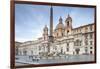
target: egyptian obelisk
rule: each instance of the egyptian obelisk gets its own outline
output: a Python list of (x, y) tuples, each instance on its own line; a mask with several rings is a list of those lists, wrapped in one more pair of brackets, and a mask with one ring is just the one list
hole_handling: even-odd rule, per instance
[(51, 5), (50, 12), (50, 26), (49, 37), (48, 50), (48, 54), (50, 54), (50, 48), (53, 42), (53, 9)]
[(53, 42), (53, 9), (51, 5), (50, 12), (50, 30), (49, 41), (52, 42)]

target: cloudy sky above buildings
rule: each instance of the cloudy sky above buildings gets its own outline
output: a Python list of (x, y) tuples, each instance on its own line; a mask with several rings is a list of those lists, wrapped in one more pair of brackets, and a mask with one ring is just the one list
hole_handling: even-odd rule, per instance
[[(21, 4), (16, 4), (15, 7), (15, 41), (19, 41), (22, 42), (26, 41), (35, 40), (40, 37), (42, 37), (43, 31), (44, 26), (47, 25), (49, 29), (50, 17), (50, 6), (41, 5), (37, 5)], [(59, 22), (59, 20), (60, 16), (61, 16), (63, 20), (63, 24), (65, 24), (65, 19), (67, 18), (68, 14), (72, 17), (72, 22), (73, 20), (72, 24), (73, 28), (78, 27), (82, 25), (84, 25), (89, 24), (94, 22), (94, 8), (87, 8), (73, 7), (57, 6), (53, 6), (53, 18), (54, 30), (56, 26)]]

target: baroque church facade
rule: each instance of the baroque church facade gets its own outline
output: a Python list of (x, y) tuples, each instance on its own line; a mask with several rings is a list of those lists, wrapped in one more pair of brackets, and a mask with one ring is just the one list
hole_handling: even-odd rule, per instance
[(63, 21), (62, 17), (60, 17), (57, 25), (55, 29), (53, 29), (53, 9), (51, 6), (50, 13), (50, 33), (47, 32), (49, 31), (47, 25), (45, 25), (45, 27), (43, 29), (43, 36), (34, 41), (28, 41), (21, 43), (15, 42), (16, 46), (15, 44), (16, 48), (16, 55), (27, 55), (31, 56), (29, 55), (33, 56), (31, 55), (47, 56), (57, 56), (61, 54), (66, 55), (74, 55), (89, 54), (94, 54), (94, 41), (95, 37), (94, 34), (95, 36), (94, 30), (95, 32), (94, 26), (95, 28), (94, 24), (95, 23), (93, 23), (86, 25), (75, 28), (74, 29), (72, 25), (73, 21), (73, 20), (69, 14), (68, 15), (66, 19), (65, 18), (65, 23), (63, 23)]

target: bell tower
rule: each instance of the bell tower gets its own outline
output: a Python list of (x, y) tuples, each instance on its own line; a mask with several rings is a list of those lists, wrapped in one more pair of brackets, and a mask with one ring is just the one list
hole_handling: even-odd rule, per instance
[(48, 40), (48, 28), (46, 24), (43, 30), (43, 38), (44, 40)]
[(68, 16), (65, 21), (65, 35), (71, 34), (72, 28), (72, 19), (68, 13)]

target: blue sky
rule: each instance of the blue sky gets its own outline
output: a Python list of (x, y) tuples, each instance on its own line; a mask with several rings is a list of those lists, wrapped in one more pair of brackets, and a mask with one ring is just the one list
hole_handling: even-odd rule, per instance
[[(40, 37), (42, 37), (43, 29), (45, 25), (47, 25), (49, 29), (50, 17), (50, 6), (41, 5), (37, 5), (21, 4), (16, 4), (15, 7), (15, 41), (19, 41), (22, 42), (31, 40), (35, 40)], [(67, 18), (68, 14), (72, 17), (73, 23), (72, 21), (73, 28), (78, 27), (82, 25), (84, 25), (89, 24), (94, 22), (94, 8), (85, 8), (73, 7), (57, 6), (53, 6), (53, 19), (54, 29), (59, 22), (59, 20), (60, 16), (61, 16), (63, 20), (63, 24), (65, 24), (65, 19)]]

